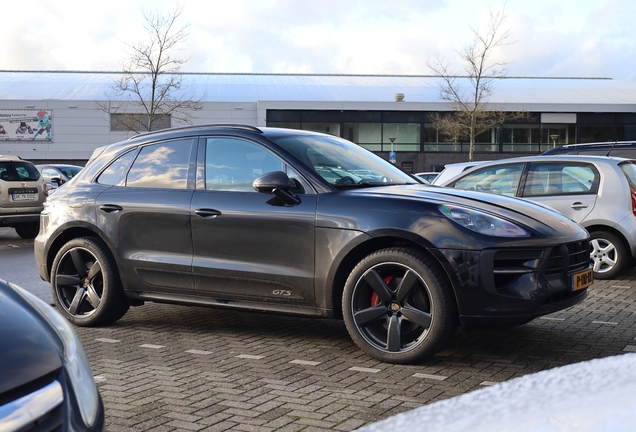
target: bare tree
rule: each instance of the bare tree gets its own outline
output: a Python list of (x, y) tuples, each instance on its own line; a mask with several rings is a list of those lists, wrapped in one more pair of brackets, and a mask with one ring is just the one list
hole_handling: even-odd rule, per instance
[(428, 63), (429, 68), (442, 80), (440, 87), (440, 98), (451, 105), (454, 111), (450, 113), (437, 113), (432, 116), (433, 124), (448, 142), (469, 139), (469, 161), (473, 161), (475, 140), (481, 134), (507, 121), (529, 118), (530, 114), (523, 112), (507, 112), (493, 109), (488, 106), (489, 100), (493, 92), (495, 82), (505, 77), (508, 63), (491, 60), (496, 48), (509, 44), (509, 31), (503, 27), (506, 19), (505, 8), (498, 11), (491, 11), (485, 31), (481, 32), (471, 28), (474, 35), (473, 40), (458, 52), (462, 61), (465, 74), (460, 74), (453, 71), (440, 53), (436, 53), (434, 61)]
[(150, 131), (170, 125), (173, 119), (190, 125), (193, 111), (200, 109), (203, 96), (195, 97), (184, 88), (184, 77), (180, 69), (190, 58), (177, 58), (173, 54), (184, 41), (188, 35), (186, 31), (189, 25), (177, 27), (176, 22), (183, 12), (183, 7), (177, 4), (170, 13), (164, 14), (157, 10), (147, 12), (142, 9), (145, 29), (147, 33), (145, 40), (126, 44), (127, 57), (122, 63), (123, 72), (111, 85), (111, 91), (107, 102), (98, 102), (98, 109), (111, 114), (111, 120), (119, 129), (137, 132)]

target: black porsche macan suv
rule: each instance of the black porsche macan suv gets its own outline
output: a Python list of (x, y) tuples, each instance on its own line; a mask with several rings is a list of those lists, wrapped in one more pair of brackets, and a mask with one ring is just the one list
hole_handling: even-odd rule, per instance
[(150, 301), (343, 318), (353, 340), (367, 353), (385, 362), (414, 363), (439, 351), (460, 325), (467, 328), (495, 324), (519, 324), (582, 302), (592, 281), (587, 231), (554, 211), (522, 200), (489, 194), (426, 186), (388, 162), (357, 145), (326, 133), (235, 125), (199, 125), (144, 134), (97, 150), (82, 172), (48, 199), (41, 217), (40, 232), (34, 244), (41, 278), (51, 282), (54, 300), (64, 315), (74, 324), (86, 326), (110, 324), (124, 315), (129, 308)]

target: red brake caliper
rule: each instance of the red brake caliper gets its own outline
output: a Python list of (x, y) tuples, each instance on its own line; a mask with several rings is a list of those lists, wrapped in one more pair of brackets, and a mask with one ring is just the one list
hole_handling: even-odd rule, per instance
[[(373, 292), (371, 296), (371, 307), (377, 306), (381, 303), (380, 299), (377, 293)], [(393, 278), (393, 276), (389, 275), (382, 280), (388, 285)]]

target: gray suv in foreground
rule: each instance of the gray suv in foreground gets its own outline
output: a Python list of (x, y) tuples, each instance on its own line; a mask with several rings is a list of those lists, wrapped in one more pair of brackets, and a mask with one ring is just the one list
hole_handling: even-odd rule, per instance
[(566, 217), (530, 202), (480, 193), (430, 187), (356, 144), (328, 134), (296, 130), (232, 125), (203, 125), (149, 133), (100, 149), (75, 179), (50, 196), (41, 215), (41, 231), (35, 241), (35, 255), (41, 277), (50, 282), (56, 307), (73, 323), (86, 326), (110, 324), (124, 315), (130, 306), (138, 306), (147, 301), (342, 318), (352, 338), (364, 351), (385, 362), (412, 363), (433, 355), (455, 334), (458, 324), (464, 327), (519, 324), (582, 302), (594, 277), (589, 264), (589, 233)]

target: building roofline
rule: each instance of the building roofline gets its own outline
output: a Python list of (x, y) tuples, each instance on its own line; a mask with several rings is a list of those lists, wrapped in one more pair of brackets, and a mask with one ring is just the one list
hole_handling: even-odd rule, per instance
[[(441, 78), (436, 75), (411, 75), (389, 74), (339, 74), (317, 73), (267, 73), (211, 72), (179, 72), (178, 75), (192, 75), (215, 76), (300, 76), (343, 77), (390, 77), (413, 78)], [(93, 71), (71, 70), (0, 70), (0, 73), (42, 73), (65, 74), (123, 74), (126, 72), (120, 71)], [(520, 79), (543, 80), (613, 80), (613, 78), (607, 77), (546, 77), (524, 76), (490, 76), (486, 78), (505, 79)], [(471, 78), (468, 76), (458, 75), (451, 78)], [(147, 72), (138, 71), (140, 72), (131, 72), (134, 74), (146, 74)]]

